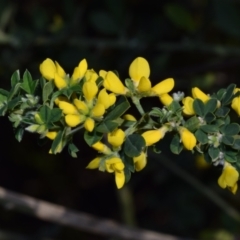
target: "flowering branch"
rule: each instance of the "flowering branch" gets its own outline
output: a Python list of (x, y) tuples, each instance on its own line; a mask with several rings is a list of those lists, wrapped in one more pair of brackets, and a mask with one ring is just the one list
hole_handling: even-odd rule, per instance
[[(21, 78), (18, 70), (11, 77), (11, 91), (0, 89), (0, 116), (8, 115), (16, 132), (16, 137), (20, 142), (25, 131), (39, 134), (41, 138), (48, 138), (53, 141), (49, 154), (58, 154), (67, 146), (72, 157), (77, 157), (78, 148), (73, 141), (73, 136), (81, 129), (85, 129), (83, 137), (87, 144), (98, 152), (97, 156), (88, 164), (87, 168), (114, 173), (117, 188), (121, 188), (130, 178), (133, 172), (142, 170), (147, 164), (148, 149), (156, 150), (155, 145), (170, 132), (174, 133), (169, 147), (174, 154), (180, 154), (183, 149), (193, 152), (198, 152), (204, 155), (205, 160), (215, 166), (221, 166), (223, 170), (217, 182), (221, 188), (228, 188), (233, 194), (237, 191), (240, 167), (240, 126), (236, 123), (231, 123), (230, 112), (234, 111), (240, 116), (240, 91), (234, 83), (212, 95), (205, 94), (198, 87), (192, 88), (192, 96), (184, 97), (184, 93), (175, 92), (171, 96), (169, 93), (174, 89), (174, 78), (164, 79), (153, 87), (150, 80), (150, 67), (146, 59), (138, 57), (129, 65), (129, 77), (125, 79), (125, 86), (117, 72), (100, 70), (98, 75), (94, 70), (88, 68), (87, 60), (83, 59), (74, 70), (71, 76), (65, 72), (58, 62), (47, 59), (40, 64), (41, 79), (33, 80), (30, 73), (26, 70)], [(140, 99), (157, 97), (160, 101), (159, 107), (154, 107), (148, 112), (144, 111), (140, 103)], [(132, 106), (128, 99), (135, 105), (141, 115), (140, 120), (125, 112)]]

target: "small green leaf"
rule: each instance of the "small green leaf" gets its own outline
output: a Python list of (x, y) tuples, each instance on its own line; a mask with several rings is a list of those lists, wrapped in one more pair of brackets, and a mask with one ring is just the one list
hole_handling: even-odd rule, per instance
[(127, 78), (126, 80), (125, 78), (125, 84), (129, 90), (133, 93), (136, 91), (135, 88), (133, 81), (131, 79)]
[(99, 132), (98, 132), (95, 130), (94, 130), (91, 132), (85, 131), (84, 134), (84, 139), (89, 146), (91, 146), (95, 143), (101, 140), (103, 136), (103, 134)]
[(131, 178), (131, 172), (128, 168), (124, 168), (125, 179), (125, 183), (129, 182), (129, 181)]
[(137, 134), (132, 134), (127, 137), (124, 143), (123, 149), (125, 154), (129, 157), (136, 157), (140, 155), (142, 151), (145, 146), (145, 141), (143, 137), (141, 135)]
[(236, 135), (238, 134), (240, 130), (240, 126), (236, 123), (232, 123), (228, 125), (227, 125), (224, 130), (223, 133), (226, 135), (232, 135), (230, 136)]
[(234, 144), (232, 146), (233, 149), (240, 150), (240, 138), (236, 138), (238, 139), (235, 139)]
[(222, 138), (222, 142), (226, 145), (230, 145), (230, 146), (234, 144), (234, 138), (231, 136), (223, 136)]
[(105, 120), (105, 121), (108, 120), (114, 120), (123, 115), (127, 110), (130, 106), (130, 105), (126, 97), (122, 96), (120, 96), (120, 97), (112, 111), (111, 111), (106, 115)]
[(170, 144), (170, 150), (175, 154), (180, 154), (183, 149), (183, 145), (181, 144), (179, 135), (177, 133), (173, 138)]
[(220, 99), (220, 102), (225, 94), (226, 90), (225, 89), (221, 89), (217, 92), (217, 97), (219, 101)]
[(23, 139), (24, 129), (22, 127), (20, 127), (16, 129), (15, 132), (15, 137), (19, 143), (20, 141), (21, 143), (22, 137)]
[(135, 170), (133, 158), (130, 157), (125, 154), (123, 154), (122, 153), (121, 158), (125, 166), (125, 169), (126, 167), (129, 171), (134, 172), (135, 172)]
[(218, 159), (220, 152), (221, 151), (217, 148), (211, 147), (208, 149), (208, 153), (212, 160), (212, 161), (216, 161)]
[(63, 138), (65, 131), (60, 130), (55, 138), (52, 143), (51, 150), (53, 154), (55, 154), (59, 152), (59, 148), (61, 151), (63, 147)]
[(232, 99), (234, 94), (234, 90), (236, 86), (235, 84), (230, 84), (227, 88), (225, 92), (224, 96), (222, 100), (222, 104), (224, 105), (228, 105), (230, 103)]
[(203, 130), (198, 129), (195, 133), (195, 135), (198, 141), (202, 144), (203, 144), (203, 145), (208, 143), (208, 138), (207, 134), (202, 131)]
[(204, 103), (199, 99), (195, 99), (193, 103), (193, 107), (196, 114), (202, 117), (204, 116)]
[(196, 116), (194, 116), (190, 118), (184, 123), (184, 127), (185, 127), (191, 131), (192, 132), (196, 131), (196, 129), (198, 129), (200, 121), (199, 120)]
[(48, 122), (54, 123), (55, 122), (59, 121), (61, 118), (62, 114), (62, 110), (58, 108), (54, 108), (49, 111), (51, 111), (50, 116), (48, 120)]
[(19, 70), (17, 70), (12, 74), (11, 79), (11, 87), (14, 87), (20, 80), (20, 74)]
[(44, 123), (48, 123), (51, 116), (51, 110), (48, 106), (44, 105), (40, 108), (39, 113), (40, 117)]
[(200, 126), (200, 129), (205, 132), (208, 133), (214, 133), (219, 131), (219, 128), (217, 126), (213, 125), (204, 125)]
[(219, 117), (224, 117), (222, 118), (226, 117), (230, 110), (228, 107), (223, 106), (223, 107), (218, 108), (215, 113), (216, 116)]
[(228, 151), (224, 153), (224, 158), (227, 162), (234, 163), (237, 161), (237, 153), (232, 151)]
[(23, 75), (23, 81), (21, 85), (21, 88), (26, 92), (30, 94), (33, 94), (38, 83), (38, 80), (33, 81), (32, 77), (29, 71), (27, 70), (26, 70)]
[(216, 110), (217, 106), (217, 99), (212, 98), (210, 99), (209, 99), (206, 103), (204, 107), (204, 114), (206, 115), (208, 113), (212, 113)]
[(76, 146), (75, 144), (71, 143), (68, 144), (68, 149), (69, 153), (72, 157), (77, 158), (77, 154), (76, 154), (79, 150)]
[(111, 121), (105, 121), (103, 122), (102, 122), (96, 127), (96, 131), (103, 133), (107, 133), (111, 132), (118, 127), (118, 123)]
[(178, 104), (180, 103), (176, 101), (172, 101), (172, 102), (168, 107), (167, 105), (168, 110), (170, 110), (174, 112), (176, 112), (182, 108), (180, 104)]
[(14, 87), (12, 87), (8, 95), (8, 99), (9, 101), (19, 92), (21, 85), (21, 83), (17, 83)]
[(43, 97), (43, 102), (45, 103), (48, 99), (50, 95), (53, 91), (54, 87), (53, 81), (50, 81), (46, 82), (43, 88), (42, 99)]
[(204, 157), (204, 159), (205, 159), (207, 163), (211, 164), (212, 162), (212, 160), (207, 151), (203, 153)]
[(213, 122), (216, 118), (214, 114), (210, 112), (208, 112), (205, 116), (204, 118), (207, 123), (209, 123)]

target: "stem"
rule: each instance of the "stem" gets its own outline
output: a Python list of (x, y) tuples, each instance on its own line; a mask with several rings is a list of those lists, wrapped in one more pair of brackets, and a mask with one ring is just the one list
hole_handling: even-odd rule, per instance
[(84, 126), (83, 124), (78, 127), (70, 131), (65, 135), (67, 136), (73, 134), (78, 131), (82, 129)]
[(144, 115), (145, 113), (145, 112), (140, 103), (140, 99), (134, 96), (131, 97), (132, 101), (138, 110), (141, 115)]

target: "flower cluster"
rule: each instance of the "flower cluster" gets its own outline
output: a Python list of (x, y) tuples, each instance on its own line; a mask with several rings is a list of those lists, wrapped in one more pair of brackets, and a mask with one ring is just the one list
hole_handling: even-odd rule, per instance
[[(88, 164), (87, 169), (96, 169), (110, 173), (114, 173), (117, 188), (121, 188), (130, 178), (133, 172), (143, 170), (147, 163), (147, 154), (149, 149), (155, 150), (159, 142), (170, 132), (172, 137), (170, 148), (174, 154), (179, 154), (183, 150), (201, 153), (207, 162), (213, 165), (222, 167), (222, 173), (217, 181), (221, 188), (228, 187), (231, 192), (235, 193), (237, 189), (237, 182), (239, 177), (240, 145), (240, 126), (236, 123), (231, 123), (229, 113), (232, 109), (240, 116), (240, 90), (233, 84), (211, 95), (205, 93), (195, 86), (192, 90), (192, 96), (186, 96), (181, 92), (174, 92), (170, 94), (174, 87), (174, 78), (168, 78), (153, 85), (150, 79), (150, 67), (148, 61), (142, 57), (138, 57), (129, 64), (129, 76), (123, 81), (117, 72), (101, 70), (97, 73), (93, 69), (89, 69), (86, 59), (81, 60), (71, 75), (67, 74), (60, 64), (48, 58), (40, 64), (40, 71), (43, 77), (38, 80), (33, 80), (29, 72), (25, 71), (21, 79), (19, 71), (15, 72), (11, 78), (12, 88), (9, 92), (5, 90), (0, 92), (0, 116), (7, 114), (16, 131), (16, 138), (21, 141), (24, 131), (33, 132), (39, 134), (41, 138), (49, 138), (52, 142), (50, 153), (57, 154), (67, 147), (71, 156), (76, 157), (78, 149), (73, 140), (73, 135), (77, 133), (83, 133), (83, 137), (88, 146), (96, 151), (97, 156)], [(160, 100), (158, 106), (146, 112), (141, 104), (144, 98), (156, 97)], [(132, 104), (137, 108), (140, 117), (138, 119), (131, 115), (126, 113)]]

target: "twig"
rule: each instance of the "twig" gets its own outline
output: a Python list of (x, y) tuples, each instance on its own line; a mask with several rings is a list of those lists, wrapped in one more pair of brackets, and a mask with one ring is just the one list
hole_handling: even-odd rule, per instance
[(97, 218), (91, 215), (84, 213), (78, 212), (71, 210), (59, 205), (54, 204), (31, 197), (13, 192), (0, 187), (0, 204), (4, 204), (6, 208), (11, 209), (15, 209), (22, 212), (32, 215), (40, 219), (56, 223), (74, 228), (80, 230), (93, 233), (100, 235), (112, 237), (116, 237), (118, 239), (145, 240), (180, 240), (180, 238), (173, 236), (165, 234), (134, 228), (130, 228), (126, 226), (118, 224), (112, 220), (104, 219)]

